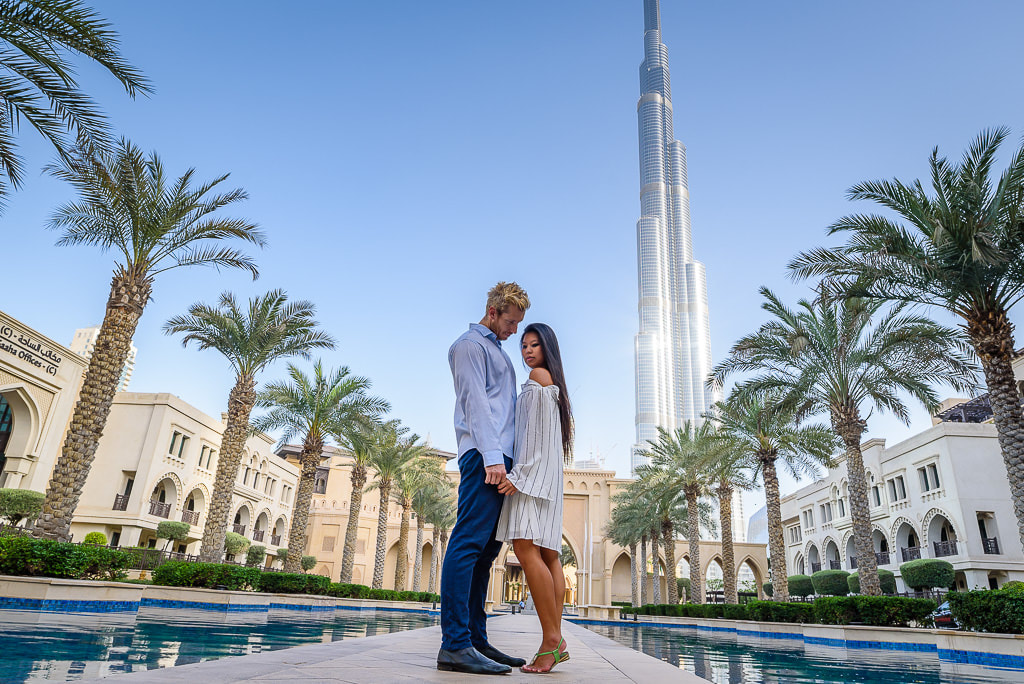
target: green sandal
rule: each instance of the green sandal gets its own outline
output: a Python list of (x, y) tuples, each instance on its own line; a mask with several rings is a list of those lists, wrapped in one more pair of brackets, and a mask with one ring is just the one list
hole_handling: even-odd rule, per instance
[(532, 667), (538, 658), (545, 655), (553, 655), (554, 661), (548, 671), (541, 672), (534, 672), (520, 668), (522, 672), (530, 674), (545, 674), (551, 672), (561, 661), (560, 659), (561, 653), (557, 647), (555, 650), (548, 652), (537, 652), (530, 663), (526, 667)]
[(567, 652), (562, 650), (562, 646), (565, 642), (563, 637), (559, 643), (558, 649), (559, 653), (559, 658), (558, 663), (562, 663), (568, 661), (570, 658), (570, 654)]

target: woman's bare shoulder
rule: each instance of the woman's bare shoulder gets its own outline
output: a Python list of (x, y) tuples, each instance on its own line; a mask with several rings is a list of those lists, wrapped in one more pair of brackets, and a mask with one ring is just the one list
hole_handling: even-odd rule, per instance
[(536, 368), (531, 371), (529, 378), (544, 387), (552, 385), (553, 381), (551, 374), (547, 369), (541, 368)]

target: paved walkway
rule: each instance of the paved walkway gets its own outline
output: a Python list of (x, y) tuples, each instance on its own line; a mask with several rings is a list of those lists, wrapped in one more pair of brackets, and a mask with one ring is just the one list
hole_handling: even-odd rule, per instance
[[(440, 627), (432, 627), (385, 635), (299, 647), (246, 656), (231, 657), (195, 664), (113, 676), (107, 679), (137, 682), (279, 682), (377, 684), (396, 682), (436, 682), (446, 684), (462, 684), (468, 682), (587, 682), (642, 682), (706, 684), (706, 680), (661, 661), (626, 647), (582, 627), (565, 622), (562, 630), (572, 659), (542, 677), (520, 673), (516, 668), (510, 676), (490, 677), (443, 672), (436, 670), (436, 656), (440, 641)], [(525, 657), (533, 653), (540, 640), (539, 624), (535, 616), (519, 614), (492, 618), (487, 625), (491, 641), (500, 650)]]

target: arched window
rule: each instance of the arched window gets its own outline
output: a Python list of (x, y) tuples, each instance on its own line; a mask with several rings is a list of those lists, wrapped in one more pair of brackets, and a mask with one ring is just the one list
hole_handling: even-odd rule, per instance
[(11, 434), (13, 426), (13, 417), (10, 405), (2, 395), (0, 395), (0, 471), (2, 471), (6, 462), (6, 450)]

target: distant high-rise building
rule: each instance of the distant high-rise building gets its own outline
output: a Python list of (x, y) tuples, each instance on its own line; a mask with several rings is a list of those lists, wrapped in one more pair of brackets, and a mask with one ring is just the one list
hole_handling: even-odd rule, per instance
[(635, 342), (636, 366), (636, 443), (632, 449), (631, 471), (646, 460), (640, 452), (649, 440), (657, 439), (657, 427), (673, 430), (689, 421), (698, 424), (715, 397), (704, 384), (711, 370), (709, 317), (704, 266), (693, 258), (692, 250), (685, 146), (673, 136), (673, 114), (667, 49), (661, 41), (660, 0), (644, 0), (644, 59), (640, 67), (640, 98), (638, 104), (641, 215), (637, 224), (639, 308), (639, 330)]
[(768, 530), (767, 507), (763, 506), (751, 516), (747, 529), (747, 540), (749, 543), (768, 544)]
[[(99, 325), (76, 330), (69, 349), (90, 361), (100, 330)], [(137, 353), (137, 348), (132, 344), (116, 391), (126, 391), (133, 372)]]

